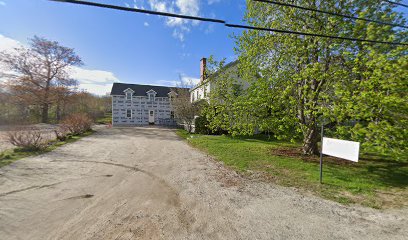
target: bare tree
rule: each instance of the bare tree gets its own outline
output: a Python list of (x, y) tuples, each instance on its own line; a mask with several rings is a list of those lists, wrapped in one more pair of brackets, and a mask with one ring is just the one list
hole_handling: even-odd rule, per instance
[(15, 49), (14, 53), (0, 52), (0, 60), (8, 69), (12, 73), (2, 74), (7, 80), (6, 85), (10, 93), (15, 96), (17, 101), (25, 103), (29, 105), (37, 105), (41, 107), (41, 119), (45, 124), (49, 121), (48, 116), (50, 107), (53, 102), (61, 100), (60, 93), (65, 95), (67, 91), (62, 91), (63, 88), (68, 89), (69, 87), (77, 85), (77, 81), (70, 78), (68, 73), (69, 67), (83, 65), (80, 57), (75, 53), (73, 49), (62, 46), (57, 41), (50, 41), (44, 38), (35, 36), (31, 39), (30, 48), (19, 47)]
[(197, 105), (191, 102), (190, 97), (190, 93), (189, 89), (191, 88), (192, 84), (191, 82), (189, 83), (184, 82), (180, 76), (180, 82), (176, 88), (172, 88), (172, 92), (170, 96), (171, 100), (172, 108), (174, 111), (175, 117), (181, 125), (182, 123), (188, 132), (192, 132), (195, 118), (199, 114), (199, 109)]

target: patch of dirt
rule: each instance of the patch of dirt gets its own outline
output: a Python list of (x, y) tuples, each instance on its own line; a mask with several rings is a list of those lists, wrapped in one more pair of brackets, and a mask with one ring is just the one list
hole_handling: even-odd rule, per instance
[(375, 193), (378, 199), (380, 199), (380, 205), (384, 208), (408, 208), (408, 200), (407, 202), (408, 196), (408, 192), (405, 188), (400, 190), (388, 191), (378, 191)]

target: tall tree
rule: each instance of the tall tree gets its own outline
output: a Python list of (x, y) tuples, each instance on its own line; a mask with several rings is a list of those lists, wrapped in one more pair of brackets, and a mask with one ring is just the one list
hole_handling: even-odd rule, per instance
[[(408, 145), (406, 141), (408, 137), (408, 100), (406, 96), (408, 89), (408, 47), (403, 46), (376, 44), (345, 44), (342, 53), (347, 77), (336, 83), (333, 105), (331, 113), (331, 118), (339, 122), (349, 123), (336, 127), (335, 132), (338, 136), (362, 142), (362, 148), (369, 151), (391, 155), (397, 159), (408, 155)], [(385, 41), (408, 42), (408, 31), (384, 25), (370, 24), (358, 21), (350, 32), (352, 37), (373, 39)], [(380, 19), (387, 22), (395, 22), (401, 25), (406, 25), (406, 21), (401, 14), (393, 11), (392, 5), (384, 4), (373, 7), (361, 1), (356, 7), (358, 12), (365, 17), (375, 19)]]
[(42, 122), (47, 123), (49, 120), (49, 109), (53, 102), (61, 97), (59, 93), (65, 94), (66, 91), (61, 91), (62, 88), (66, 88), (77, 85), (77, 82), (69, 77), (69, 68), (73, 66), (78, 66), (82, 65), (82, 61), (72, 48), (61, 46), (58, 42), (35, 36), (31, 40), (29, 48), (16, 48), (13, 53), (7, 52), (0, 53), (0, 61), (13, 73), (4, 74), (7, 79), (7, 86), (9, 90), (18, 100), (30, 105), (37, 105), (41, 107), (41, 116)]
[[(237, 51), (240, 55), (241, 67), (245, 75), (257, 73), (261, 78), (252, 83), (254, 88), (259, 96), (267, 96), (264, 101), (259, 98), (260, 104), (267, 106), (269, 119), (276, 119), (271, 121), (275, 126), (278, 135), (284, 134), (278, 129), (288, 129), (288, 125), (296, 128), (294, 132), (301, 132), (303, 136), (303, 153), (308, 154), (317, 154), (319, 137), (318, 125), (324, 121), (329, 122), (340, 122), (345, 119), (352, 120), (351, 112), (346, 113), (345, 109), (348, 101), (344, 101), (348, 94), (358, 95), (358, 89), (368, 91), (372, 94), (376, 91), (374, 87), (370, 89), (361, 85), (357, 89), (352, 83), (357, 78), (365, 78), (367, 83), (371, 83), (372, 79), (368, 79), (363, 70), (373, 58), (368, 56), (378, 55), (378, 59), (382, 59), (384, 63), (370, 64), (373, 68), (368, 72), (377, 78), (384, 80), (390, 77), (389, 71), (382, 71), (384, 67), (396, 66), (406, 52), (394, 46), (384, 48), (363, 43), (350, 42), (318, 37), (277, 34), (268, 32), (246, 31), (237, 38)], [(379, 26), (373, 23), (340, 18), (335, 16), (319, 14), (298, 9), (256, 2), (248, 1), (245, 19), (249, 24), (254, 26), (339, 36), (350, 36), (380, 40), (404, 40), (405, 32), (398, 28)], [(400, 15), (393, 11), (389, 4), (382, 1), (353, 1), (349, 0), (337, 1), (331, 0), (325, 1), (307, 0), (294, 3), (306, 7), (349, 15), (378, 19), (385, 21), (403, 24), (404, 20)], [(359, 102), (355, 99), (351, 102), (356, 105), (363, 106), (366, 102)], [(400, 77), (390, 79), (390, 81), (402, 81)], [(275, 120), (283, 116), (287, 122)], [(379, 85), (385, 86), (386, 80)], [(335, 115), (333, 109), (339, 111)], [(398, 51), (391, 55), (391, 51)], [(363, 121), (372, 121), (367, 118)]]

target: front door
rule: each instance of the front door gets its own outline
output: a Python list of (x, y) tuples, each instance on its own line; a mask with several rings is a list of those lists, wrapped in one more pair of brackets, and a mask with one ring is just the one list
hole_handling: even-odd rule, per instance
[(154, 124), (155, 120), (155, 115), (154, 110), (149, 110), (149, 124)]

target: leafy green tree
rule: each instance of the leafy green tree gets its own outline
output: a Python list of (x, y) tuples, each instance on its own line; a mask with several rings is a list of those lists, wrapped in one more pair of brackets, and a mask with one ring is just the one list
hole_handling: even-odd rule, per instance
[(206, 80), (211, 82), (211, 91), (209, 94), (209, 104), (203, 108), (202, 113), (204, 115), (209, 119), (208, 126), (213, 132), (226, 131), (233, 135), (248, 135), (253, 134), (256, 130), (256, 111), (250, 110), (252, 106), (245, 100), (248, 96), (247, 89), (243, 88), (244, 83), (237, 81), (239, 77), (236, 70), (237, 63), (227, 66), (225, 64), (225, 59), (218, 62), (211, 56), (208, 61), (208, 67), (207, 71), (209, 78)]
[[(295, 139), (301, 135), (303, 139), (303, 153), (308, 154), (318, 154), (319, 126), (324, 121), (336, 126), (335, 135), (344, 136), (345, 128), (341, 126), (346, 122), (350, 125), (347, 129), (352, 131), (349, 135), (351, 139), (362, 141), (364, 146), (376, 146), (377, 150), (386, 147), (382, 142), (393, 139), (393, 146), (400, 148), (404, 145), (401, 140), (407, 134), (401, 129), (406, 121), (406, 98), (403, 94), (406, 87), (407, 65), (406, 58), (408, 49), (396, 46), (345, 41), (309, 36), (301, 36), (249, 30), (237, 38), (237, 51), (240, 56), (240, 68), (246, 79), (254, 79), (250, 76), (259, 75), (251, 84), (249, 95), (240, 104), (252, 112), (258, 120), (256, 126), (262, 131), (272, 131), (278, 137)], [(387, 41), (396, 41), (407, 42), (407, 32), (399, 28), (358, 21), (291, 8), (248, 1), (245, 19), (248, 24), (254, 26), (339, 36), (346, 36)], [(296, 3), (307, 7), (401, 24), (405, 24), (403, 17), (392, 9), (390, 4), (379, 1), (325, 1), (323, 5), (320, 1), (308, 0)], [(389, 130), (379, 131), (384, 128)]]

